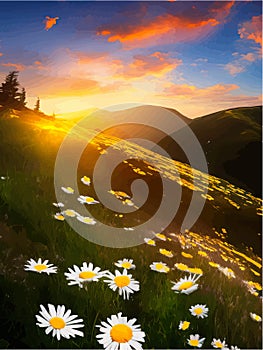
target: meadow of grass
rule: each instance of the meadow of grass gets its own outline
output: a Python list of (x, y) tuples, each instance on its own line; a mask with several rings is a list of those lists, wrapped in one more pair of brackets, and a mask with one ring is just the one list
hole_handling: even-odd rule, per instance
[[(151, 349), (172, 349), (189, 348), (187, 341), (190, 334), (198, 334), (206, 339), (202, 348), (210, 349), (213, 338), (226, 339), (227, 344), (237, 346), (242, 349), (258, 349), (262, 348), (261, 337), (261, 323), (253, 321), (250, 317), (250, 312), (260, 315), (262, 303), (259, 290), (253, 296), (243, 281), (261, 282), (261, 259), (257, 252), (259, 200), (246, 192), (216, 178), (209, 179), (212, 190), (208, 193), (214, 197), (206, 212), (208, 224), (203, 231), (192, 231), (179, 234), (175, 225), (164, 231), (166, 242), (156, 238), (156, 246), (142, 245), (130, 248), (116, 249), (100, 246), (87, 241), (72, 230), (66, 221), (61, 222), (54, 220), (54, 214), (59, 210), (51, 205), (56, 201), (53, 185), (53, 170), (57, 151), (64, 134), (54, 130), (44, 130), (27, 124), (20, 120), (2, 119), (0, 123), (1, 176), (6, 178), (0, 182), (0, 228), (1, 304), (0, 321), (1, 327), (0, 348), (101, 348), (96, 339), (99, 330), (94, 326), (111, 315), (121, 312), (129, 318), (135, 317), (146, 335), (143, 347)], [(77, 286), (68, 286), (64, 274), (73, 264), (81, 266), (84, 260), (111, 272), (117, 269), (113, 263), (122, 258), (132, 258), (137, 268), (131, 272), (134, 278), (140, 282), (140, 291), (133, 294), (129, 300), (125, 300), (110, 289), (103, 281), (89, 283), (82, 290)], [(35, 324), (40, 304), (49, 304), (59, 305), (63, 304), (85, 321), (84, 337), (58, 341)], [(172, 282), (190, 273), (173, 268), (175, 263), (182, 263), (203, 269), (203, 274), (198, 281), (199, 289), (190, 295), (176, 294), (171, 290)], [(58, 273), (49, 275), (24, 271), (24, 265), (29, 258), (40, 258), (47, 259), (58, 267)], [(243, 211), (234, 219), (237, 223), (240, 218), (240, 232), (233, 232), (233, 228), (224, 230), (226, 222), (216, 222), (217, 227), (211, 225), (210, 211), (216, 212), (215, 216), (220, 217), (219, 211), (223, 208), (226, 216), (233, 217), (232, 210), (238, 211), (237, 206), (241, 206)], [(113, 216), (100, 205), (92, 207), (92, 214), (114, 226), (122, 226), (122, 218)], [(198, 319), (190, 314), (189, 307), (198, 303), (206, 304), (209, 309), (208, 318)], [(152, 271), (149, 266), (152, 262), (164, 261), (172, 269), (166, 274)], [(211, 261), (233, 270), (236, 278), (229, 278), (215, 267), (208, 265)], [(191, 187), (185, 174), (190, 177), (184, 165), (178, 164), (183, 181), (182, 186)], [(174, 177), (171, 163), (161, 169), (174, 181), (180, 181)], [(190, 321), (190, 327), (186, 331), (178, 330), (180, 320)], [(169, 258), (158, 253), (161, 247), (173, 252), (173, 257)], [(246, 225), (252, 227), (250, 237), (245, 236)], [(126, 190), (120, 179), (118, 190)], [(244, 236), (251, 244), (242, 245)], [(182, 256), (182, 252), (191, 254), (192, 258)], [(91, 187), (86, 194), (94, 195)], [(126, 182), (132, 178), (127, 175)], [(201, 219), (206, 222), (206, 215)], [(248, 217), (247, 223), (243, 215)], [(87, 228), (92, 231), (92, 225)], [(86, 169), (89, 176), (90, 169)]]

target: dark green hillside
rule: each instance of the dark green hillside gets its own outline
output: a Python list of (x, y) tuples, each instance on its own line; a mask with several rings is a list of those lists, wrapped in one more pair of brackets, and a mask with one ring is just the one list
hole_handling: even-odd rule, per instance
[[(210, 174), (223, 178), (239, 186), (251, 191), (259, 197), (261, 194), (261, 131), (262, 109), (261, 105), (254, 107), (248, 107), (238, 108), (221, 111), (198, 118), (194, 119), (189, 125), (197, 137), (206, 155)], [(182, 150), (169, 143), (169, 139), (164, 139), (160, 144), (171, 154), (173, 158), (184, 162), (188, 162)], [(184, 130), (180, 130), (176, 135), (183, 138)]]

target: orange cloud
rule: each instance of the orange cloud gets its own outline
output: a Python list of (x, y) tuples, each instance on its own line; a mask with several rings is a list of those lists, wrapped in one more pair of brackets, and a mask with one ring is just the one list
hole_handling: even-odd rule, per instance
[(1, 63), (1, 66), (14, 68), (15, 70), (19, 71), (23, 71), (25, 68), (26, 67), (22, 64), (17, 63), (13, 63), (7, 62), (9, 63)]
[[(78, 96), (78, 97), (91, 95), (98, 94), (102, 94), (116, 91), (122, 88), (122, 84), (116, 83), (102, 85), (98, 81), (90, 79), (71, 77), (67, 78), (63, 77), (40, 76), (35, 76), (35, 80), (31, 82), (30, 91), (31, 89), (32, 93), (36, 91), (38, 96), (39, 95), (44, 98), (50, 98), (70, 96)], [(37, 83), (33, 82), (36, 81)]]
[(204, 36), (211, 32), (213, 28), (221, 23), (229, 13), (235, 1), (227, 2), (223, 2), (215, 2), (206, 14), (197, 13), (199, 15), (185, 16), (176, 15), (169, 13), (158, 16), (150, 20), (144, 21), (143, 23), (133, 24), (125, 23), (125, 25), (108, 26), (108, 28), (101, 28), (96, 35), (107, 36), (109, 42), (114, 42), (118, 41), (126, 46), (137, 47), (148, 45), (156, 45), (160, 43), (174, 43), (182, 41), (190, 41)]
[(154, 52), (153, 54), (145, 56), (146, 55), (134, 55), (132, 63), (125, 65), (123, 64), (121, 71), (120, 70), (118, 75), (126, 79), (140, 78), (148, 76), (162, 77), (167, 73), (175, 68), (182, 63), (182, 60), (174, 58), (170, 58), (168, 54), (159, 52)]
[(98, 32), (98, 35), (108, 35), (108, 42), (114, 42), (118, 41), (124, 44), (135, 46), (141, 46), (145, 44), (151, 44), (153, 40), (159, 40), (165, 36), (169, 41), (174, 42), (180, 41), (180, 39), (190, 40), (195, 38), (197, 33), (195, 31), (196, 29), (199, 33), (202, 28), (212, 27), (220, 24), (216, 20), (212, 18), (205, 20), (192, 23), (189, 20), (180, 18), (170, 14), (158, 17), (151, 22), (147, 24), (131, 27), (119, 32), (112, 30)]
[(48, 16), (46, 16), (46, 19), (44, 21), (45, 26), (45, 30), (47, 30), (47, 31), (53, 27), (55, 24), (56, 26), (56, 23), (59, 18), (60, 17), (54, 17), (52, 18)]
[(197, 117), (201, 115), (212, 113), (218, 110), (244, 106), (253, 106), (262, 104), (262, 95), (254, 96), (250, 96), (243, 93), (238, 93), (239, 86), (235, 84), (223, 84), (221, 83), (206, 87), (200, 88), (194, 85), (186, 84), (173, 84), (167, 83), (167, 84), (162, 93), (155, 95), (155, 101), (164, 106), (165, 105), (175, 108), (185, 115), (191, 117)]
[(0, 57), (3, 56), (3, 53), (0, 52)]
[(94, 53), (76, 52), (68, 51), (72, 58), (77, 60), (78, 65), (80, 69), (83, 68), (83, 71), (98, 78), (103, 76), (112, 79), (136, 79), (150, 76), (161, 77), (176, 68), (182, 63), (182, 60), (170, 57), (168, 53), (163, 53), (158, 51), (148, 55), (136, 55), (131, 58), (131, 60), (127, 59), (117, 59), (112, 57), (107, 53)]
[(239, 34), (241, 39), (253, 40), (254, 42), (258, 44), (262, 47), (262, 15), (258, 15), (260, 16), (253, 16), (251, 20), (251, 21), (244, 22), (241, 27), (238, 31), (238, 35)]
[(209, 100), (216, 99), (220, 98), (226, 94), (239, 88), (236, 84), (218, 84), (210, 86), (203, 88), (199, 88), (193, 85), (183, 84), (171, 84), (164, 89), (164, 94), (168, 96), (174, 95), (174, 97), (189, 99), (202, 99)]

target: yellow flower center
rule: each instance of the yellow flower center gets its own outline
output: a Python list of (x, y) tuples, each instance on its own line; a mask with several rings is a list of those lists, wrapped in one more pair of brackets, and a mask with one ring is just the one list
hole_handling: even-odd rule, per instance
[(58, 215), (57, 214), (56, 219), (59, 220), (63, 221), (64, 220), (64, 216), (60, 215)]
[(118, 343), (125, 343), (132, 339), (133, 334), (132, 330), (129, 326), (122, 324), (118, 324), (113, 326), (110, 332), (110, 335), (113, 341), (115, 341)]
[(65, 213), (67, 216), (71, 216), (72, 217), (76, 215), (74, 211), (70, 210), (66, 210)]
[(183, 257), (184, 256), (186, 258), (192, 258), (194, 257), (190, 254), (183, 252), (181, 253)]
[(255, 319), (256, 321), (260, 321), (261, 318), (259, 317), (261, 316), (255, 315)]
[(216, 340), (215, 345), (217, 348), (223, 348), (223, 344), (221, 342), (217, 341)]
[(155, 241), (150, 239), (150, 240), (147, 241), (147, 244), (151, 245), (155, 245)]
[(94, 201), (94, 198), (90, 197), (87, 197), (86, 200), (87, 203), (90, 203)]
[(194, 340), (190, 340), (189, 343), (189, 345), (194, 346), (192, 347), (197, 346), (199, 345), (199, 340), (195, 339)]
[(184, 264), (180, 263), (179, 263), (174, 266), (178, 267), (176, 268), (183, 271), (188, 270), (188, 266)]
[(124, 262), (123, 264), (122, 262), (122, 267), (128, 269), (132, 268), (131, 267), (131, 263), (129, 262)]
[(90, 178), (86, 176), (84, 176), (83, 179), (85, 182), (90, 182)]
[(203, 313), (203, 309), (199, 307), (197, 308), (195, 308), (194, 311), (196, 315), (199, 315)]
[(90, 218), (84, 218), (84, 220), (82, 220), (86, 223), (90, 223), (94, 221)]
[(156, 238), (157, 237), (161, 239), (166, 240), (166, 236), (162, 234), (156, 234)]
[(205, 257), (207, 256), (206, 252), (202, 251), (198, 251), (198, 254)]
[(189, 268), (188, 271), (195, 274), (203, 274), (203, 273), (202, 269), (198, 268)]
[(37, 271), (41, 271), (47, 269), (47, 266), (43, 264), (37, 264), (39, 265), (35, 265), (34, 267)]
[(58, 317), (54, 317), (52, 318), (51, 318), (49, 322), (51, 326), (55, 329), (61, 329), (65, 327), (66, 325), (65, 321), (62, 318)]
[(130, 278), (128, 276), (124, 275), (122, 276), (118, 276), (114, 278), (114, 281), (116, 285), (120, 288), (127, 286), (130, 284)]
[(172, 252), (165, 249), (160, 249), (160, 253), (167, 256), (172, 256)]
[(186, 321), (184, 321), (182, 325), (182, 330), (184, 330), (188, 329), (188, 328), (190, 324), (190, 322)]
[(165, 266), (163, 264), (159, 263), (158, 262), (155, 266), (157, 270), (161, 270), (165, 268)]
[(210, 260), (209, 265), (213, 267), (218, 267), (219, 265), (220, 264), (215, 263), (211, 261)]
[(94, 277), (95, 275), (96, 277), (96, 273), (95, 273), (91, 271), (85, 271), (83, 272), (82, 272), (79, 274), (79, 278), (85, 279), (89, 279)]
[(193, 286), (195, 284), (191, 281), (186, 281), (188, 282), (183, 282), (179, 287), (178, 289), (180, 290), (184, 290), (189, 288)]

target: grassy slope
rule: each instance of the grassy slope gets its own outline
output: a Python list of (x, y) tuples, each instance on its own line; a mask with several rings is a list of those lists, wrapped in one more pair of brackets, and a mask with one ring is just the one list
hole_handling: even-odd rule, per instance
[[(4, 346), (27, 348), (98, 348), (95, 336), (94, 324), (119, 311), (131, 317), (137, 317), (147, 335), (145, 348), (187, 348), (186, 341), (188, 335), (198, 333), (208, 339), (204, 347), (209, 348), (212, 337), (226, 337), (229, 344), (237, 345), (242, 348), (261, 348), (261, 334), (259, 325), (249, 318), (249, 311), (260, 313), (261, 304), (258, 298), (248, 293), (241, 280), (257, 279), (249, 269), (259, 270), (254, 266), (240, 260), (247, 270), (241, 271), (233, 253), (227, 252), (228, 239), (219, 228), (226, 227), (226, 222), (222, 222), (222, 218), (228, 215), (229, 219), (234, 216), (244, 221), (240, 230), (252, 226), (252, 234), (258, 224), (256, 213), (258, 202), (254, 197), (243, 191), (238, 195), (228, 183), (221, 180), (222, 191), (216, 190), (216, 179), (210, 178), (211, 189), (210, 194), (214, 196), (214, 200), (207, 203), (206, 215), (201, 219), (210, 223), (198, 236), (184, 235), (188, 245), (185, 249), (195, 257), (191, 260), (181, 257), (182, 245), (172, 235), (169, 242), (157, 242), (157, 247), (140, 246), (128, 249), (111, 249), (95, 245), (83, 239), (70, 229), (66, 222), (56, 222), (51, 215), (55, 212), (51, 204), (55, 199), (53, 187), (53, 169), (56, 153), (64, 135), (63, 129), (69, 126), (57, 121), (54, 129), (53, 122), (45, 122), (45, 129), (41, 128), (28, 119), (0, 119), (0, 146), (1, 156), (0, 163), (1, 175), (8, 175), (10, 179), (0, 182), (1, 248), (1, 336), (0, 343)], [(73, 263), (80, 264), (84, 261), (91, 261), (104, 269), (114, 270), (113, 262), (122, 257), (132, 257), (137, 267), (134, 273), (135, 278), (141, 282), (141, 291), (130, 300), (125, 302), (100, 282), (89, 285), (87, 291), (67, 286), (63, 274)], [(49, 302), (56, 304), (64, 304), (85, 320), (85, 338), (57, 343), (34, 325), (36, 314), (41, 303), (45, 305)], [(171, 285), (169, 279), (175, 280), (186, 274), (172, 270), (168, 276), (149, 271), (148, 267), (151, 262), (161, 260), (172, 266), (176, 262), (183, 262), (204, 269), (204, 276), (200, 281), (200, 289), (190, 296), (176, 295), (170, 289)], [(60, 273), (54, 276), (46, 276), (23, 272), (23, 265), (28, 258), (47, 257), (59, 267)], [(204, 258), (197, 254), (198, 248), (210, 254), (209, 258), (225, 266), (230, 266), (240, 278), (234, 280), (229, 279), (208, 265), (208, 258)], [(194, 303), (206, 303), (210, 309), (209, 318), (202, 320), (194, 320), (187, 310)], [(128, 191), (124, 184), (133, 179), (134, 172), (130, 173), (127, 169), (120, 169), (121, 176), (116, 175), (115, 186)], [(192, 322), (189, 332), (183, 333), (178, 330), (178, 322), (187, 318)], [(159, 246), (174, 251), (174, 259), (168, 259), (158, 253)], [(241, 212), (232, 206), (224, 197), (230, 198), (226, 191), (231, 191), (231, 198), (242, 205)], [(178, 163), (182, 177), (186, 182), (190, 177), (190, 172)], [(215, 232), (210, 221), (217, 207), (217, 211), (213, 218), (217, 217), (218, 227)], [(96, 216), (105, 215), (104, 209), (99, 206), (94, 209)], [(228, 228), (228, 234), (237, 237), (240, 233)], [(190, 189), (184, 185), (186, 199), (190, 196)], [(145, 170), (147, 163), (134, 163), (134, 167), (138, 165)], [(221, 258), (220, 249), (225, 257), (229, 255), (228, 263)], [(252, 258), (259, 261), (255, 254), (244, 251)], [(199, 247), (207, 246), (215, 248), (214, 252)], [(169, 177), (173, 171), (172, 166), (167, 171)], [(127, 152), (135, 153), (127, 144)], [(103, 139), (98, 143), (103, 147)], [(117, 225), (122, 223), (112, 222)]]
[[(255, 107), (248, 107), (231, 109), (217, 112), (209, 115), (194, 119), (189, 125), (197, 137), (206, 155), (209, 167), (209, 173), (225, 179), (237, 185), (245, 188), (260, 196), (261, 194), (261, 166), (260, 162), (261, 156), (261, 125), (262, 107), (257, 106)], [(169, 140), (164, 140), (161, 145), (169, 150), (173, 158), (184, 162), (188, 162), (182, 151), (173, 145), (169, 144)]]

